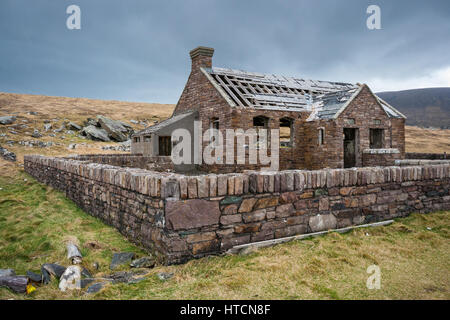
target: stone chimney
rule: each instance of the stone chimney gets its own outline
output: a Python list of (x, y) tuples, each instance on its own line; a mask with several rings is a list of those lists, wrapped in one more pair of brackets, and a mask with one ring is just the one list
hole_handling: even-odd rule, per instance
[(199, 69), (200, 67), (211, 68), (212, 66), (212, 57), (215, 49), (207, 47), (200, 46), (190, 51), (190, 55), (192, 62), (192, 71)]

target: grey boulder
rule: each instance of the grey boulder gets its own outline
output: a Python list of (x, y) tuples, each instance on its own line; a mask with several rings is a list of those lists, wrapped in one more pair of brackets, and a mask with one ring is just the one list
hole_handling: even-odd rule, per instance
[(111, 137), (113, 139), (119, 142), (127, 141), (128, 137), (127, 136), (128, 130), (120, 121), (116, 121), (100, 115), (98, 116), (97, 117), (98, 121), (100, 124), (102, 129), (104, 129)]
[(108, 134), (104, 129), (100, 129), (92, 125), (90, 125), (82, 129), (84, 130), (82, 130), (81, 134), (85, 136), (92, 140), (103, 141), (107, 142), (111, 141), (109, 137), (108, 138)]
[(1, 117), (0, 118), (0, 124), (4, 125), (11, 124), (14, 122), (15, 122), (16, 118), (15, 116), (3, 116)]
[(110, 269), (113, 270), (117, 268), (119, 266), (124, 264), (128, 264), (135, 256), (136, 255), (132, 252), (122, 252), (120, 253), (114, 253), (111, 264), (110, 265)]
[(65, 271), (60, 278), (59, 285), (59, 289), (64, 292), (64, 291), (69, 290), (80, 289), (81, 287), (81, 271), (79, 266), (75, 265), (67, 267)]
[(107, 283), (103, 282), (98, 282), (100, 283), (96, 283), (88, 287), (88, 288), (86, 292), (87, 294), (91, 294), (99, 292), (105, 285)]
[(82, 127), (77, 124), (73, 122), (69, 122), (68, 124), (68, 128), (72, 130), (78, 131), (82, 130)]
[(66, 268), (60, 265), (56, 264), (43, 264), (41, 268), (41, 273), (43, 269), (44, 270), (49, 274), (54, 276), (59, 279), (62, 275), (65, 272)]
[(132, 261), (130, 265), (131, 267), (138, 268), (153, 268), (156, 262), (154, 258), (150, 256), (146, 256), (148, 257), (143, 257)]

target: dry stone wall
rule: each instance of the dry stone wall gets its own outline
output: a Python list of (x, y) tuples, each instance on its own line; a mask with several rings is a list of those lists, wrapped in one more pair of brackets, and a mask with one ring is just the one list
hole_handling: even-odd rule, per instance
[(38, 180), (62, 191), (85, 211), (115, 227), (130, 240), (156, 253), (167, 263), (182, 263), (193, 258), (222, 253), (236, 245), (384, 220), (407, 215), (412, 212), (427, 212), (450, 209), (450, 164), (397, 167), (371, 167), (347, 169), (328, 169), (311, 171), (293, 170), (274, 172), (251, 171), (243, 173), (190, 176), (114, 166), (72, 159), (25, 156), (25, 170)]

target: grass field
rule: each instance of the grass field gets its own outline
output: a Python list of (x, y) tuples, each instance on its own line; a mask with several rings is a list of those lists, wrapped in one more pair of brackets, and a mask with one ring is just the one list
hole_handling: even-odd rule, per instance
[[(46, 286), (39, 287), (29, 296), (11, 293), (8, 289), (0, 288), (0, 299), (221, 299), (450, 299), (449, 254), (450, 244), (449, 240), (450, 212), (437, 212), (432, 214), (414, 214), (407, 218), (400, 219), (388, 226), (355, 230), (347, 234), (332, 233), (323, 237), (293, 242), (263, 249), (245, 256), (239, 255), (204, 258), (176, 266), (159, 266), (150, 270), (148, 279), (136, 284), (122, 284), (110, 285), (95, 295), (86, 296), (83, 291), (59, 292), (56, 279)], [(84, 265), (89, 268), (93, 262), (100, 262), (99, 276), (107, 274), (113, 252), (130, 249), (140, 255), (145, 253), (130, 243), (115, 230), (83, 212), (61, 193), (38, 183), (25, 173), (20, 173), (14, 178), (0, 178), (0, 268), (13, 268), (22, 275), (28, 268), (37, 272), (43, 263), (52, 262), (68, 265), (64, 242), (69, 239), (77, 239), (84, 257)], [(366, 289), (367, 267), (374, 264), (381, 268), (381, 290), (370, 290)], [(174, 277), (166, 281), (158, 280), (156, 272), (174, 272)], [(83, 246), (90, 241), (97, 241), (100, 249), (93, 249)]]
[[(413, 214), (407, 218), (399, 219), (392, 225), (370, 229), (359, 229), (346, 234), (333, 233), (323, 237), (292, 242), (260, 250), (251, 254), (203, 258), (176, 266), (159, 266), (150, 270), (148, 279), (135, 284), (122, 284), (110, 285), (97, 294), (86, 296), (83, 291), (59, 292), (56, 279), (46, 286), (39, 287), (30, 295), (15, 294), (4, 288), (0, 288), (0, 299), (450, 299), (450, 269), (449, 240), (450, 212), (437, 212), (425, 215)], [(8, 140), (36, 140), (28, 136), (31, 129), (17, 129), (18, 134), (0, 138), (0, 144), (18, 154), (18, 163), (9, 163), (0, 158), (0, 268), (14, 268), (18, 274), (24, 274), (27, 270), (38, 271), (43, 263), (52, 262), (68, 265), (64, 242), (69, 239), (77, 240), (84, 257), (84, 265), (92, 271), (91, 264), (97, 261), (100, 265), (98, 276), (108, 274), (112, 253), (131, 250), (140, 255), (145, 253), (129, 242), (117, 231), (85, 213), (61, 193), (39, 183), (22, 171), (23, 155), (34, 153), (53, 155), (114, 152), (102, 150), (101, 146), (112, 143), (93, 142), (73, 136), (51, 138), (45, 134), (41, 140), (60, 142), (59, 146), (40, 149), (21, 146), (16, 143), (10, 147), (3, 144)], [(42, 129), (44, 120), (58, 118), (57, 125), (66, 119), (80, 123), (87, 118), (101, 114), (128, 122), (132, 119), (153, 121), (167, 118), (173, 110), (173, 105), (164, 105), (22, 95), (0, 94), (0, 115), (16, 113), (19, 123), (25, 119), (30, 127)], [(407, 151), (426, 152), (449, 152), (450, 130), (431, 130), (407, 127)], [(367, 267), (374, 264), (381, 268), (381, 290), (366, 289)], [(162, 282), (155, 275), (159, 272), (174, 272), (174, 278)], [(69, 143), (87, 143), (76, 150), (67, 150)], [(97, 240), (99, 248), (95, 250), (84, 245)], [(2, 126), (0, 132), (8, 133), (8, 126)], [(30, 116), (29, 111), (38, 112)]]

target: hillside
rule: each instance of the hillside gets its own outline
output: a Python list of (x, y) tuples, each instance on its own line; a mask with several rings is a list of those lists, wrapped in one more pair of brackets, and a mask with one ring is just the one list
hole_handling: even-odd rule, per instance
[[(230, 255), (193, 260), (183, 265), (171, 266), (158, 265), (152, 269), (146, 269), (145, 280), (131, 284), (109, 284), (97, 294), (86, 295), (84, 290), (61, 292), (55, 279), (47, 286), (38, 286), (31, 295), (17, 294), (0, 287), (0, 299), (256, 299), (450, 299), (450, 278), (441, 276), (448, 273), (449, 257), (449, 211), (423, 215), (415, 214), (384, 227), (356, 230), (346, 234), (332, 233), (326, 236), (287, 243), (264, 249), (245, 255)], [(97, 276), (106, 276), (110, 273), (109, 266), (113, 252), (132, 251), (139, 255), (146, 255), (143, 251), (128, 241), (116, 230), (84, 212), (60, 192), (39, 183), (23, 171), (23, 154), (61, 155), (91, 153), (118, 153), (101, 147), (118, 143), (91, 141), (66, 132), (56, 133), (54, 137), (43, 130), (45, 120), (57, 127), (67, 120), (82, 123), (85, 119), (99, 114), (129, 123), (136, 131), (144, 126), (139, 121), (159, 121), (170, 116), (175, 106), (149, 103), (135, 103), (0, 93), (0, 116), (15, 114), (15, 124), (0, 125), (0, 145), (17, 154), (18, 161), (14, 163), (0, 159), (0, 268), (12, 268), (22, 275), (28, 270), (38, 272), (42, 264), (52, 262), (68, 264), (64, 243), (68, 239), (75, 239), (79, 242), (83, 257), (83, 265), (92, 272), (94, 263), (99, 264)], [(407, 126), (406, 131), (407, 151), (426, 152), (450, 151), (450, 130), (433, 130)], [(378, 264), (382, 270), (382, 290), (367, 290), (367, 266)], [(29, 135), (35, 127), (44, 134), (39, 140), (56, 144), (48, 147), (34, 147), (22, 145), (18, 142), (37, 140)], [(159, 272), (173, 273), (173, 278), (163, 281), (157, 276)], [(67, 147), (72, 144), (78, 144), (74, 150)], [(9, 133), (13, 125), (16, 134)]]
[[(151, 124), (155, 121), (160, 121), (169, 117), (175, 106), (170, 104), (142, 103), (101, 100), (81, 98), (53, 97), (48, 96), (6, 93), (0, 93), (0, 116), (13, 115), (17, 118), (13, 125), (0, 125), (0, 145), (17, 154), (19, 163), (23, 162), (23, 155), (37, 153), (47, 155), (58, 155), (100, 153), (113, 153), (118, 151), (101, 149), (104, 147), (116, 144), (112, 142), (99, 142), (80, 138), (77, 133), (69, 134), (65, 131), (54, 134), (52, 130), (47, 132), (43, 130), (45, 122), (50, 122), (53, 128), (59, 128), (64, 122), (71, 121), (80, 124), (89, 117), (93, 118), (100, 114), (116, 120), (121, 120), (131, 125), (135, 131), (145, 127), (142, 121)], [(437, 130), (425, 129), (417, 127), (406, 126), (406, 152), (432, 152), (441, 153), (450, 151), (450, 130)], [(36, 140), (55, 143), (54, 145), (42, 148), (23, 145), (24, 142)], [(38, 129), (44, 135), (37, 140), (31, 136), (34, 129)], [(76, 149), (67, 149), (70, 144), (77, 144)], [(7, 162), (0, 159), (0, 170)]]
[(398, 91), (380, 92), (376, 94), (408, 117), (406, 124), (415, 126), (441, 128), (444, 129), (450, 129), (450, 87), (445, 87), (441, 88), (427, 88)]

